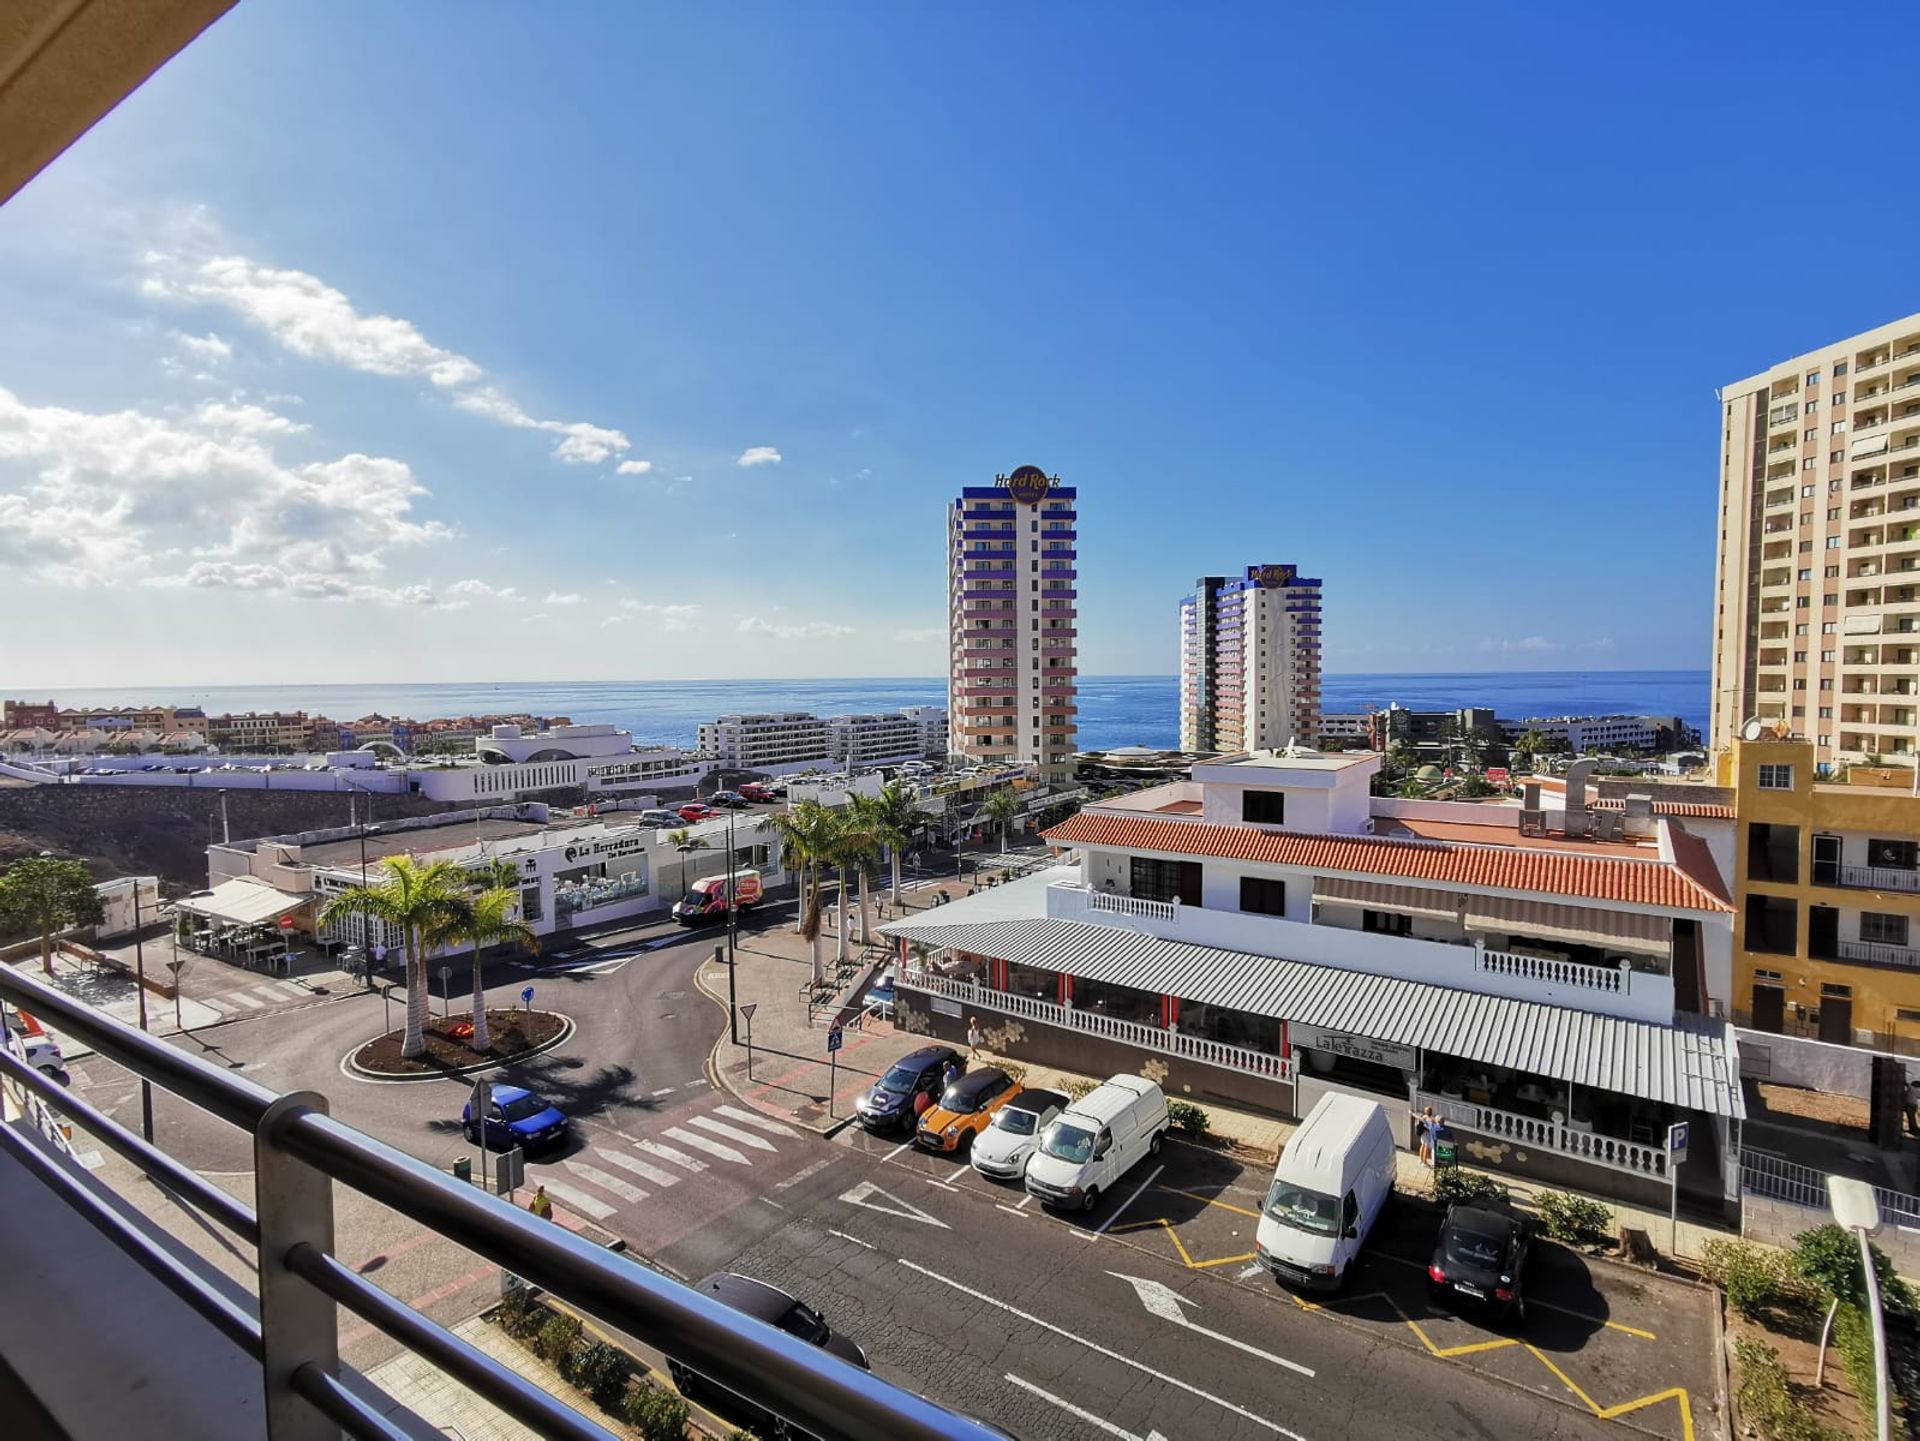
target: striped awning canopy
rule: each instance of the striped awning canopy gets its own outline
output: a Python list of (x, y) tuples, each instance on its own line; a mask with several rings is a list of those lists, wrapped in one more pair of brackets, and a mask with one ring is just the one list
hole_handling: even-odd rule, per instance
[(882, 927), (920, 942), (1276, 1019), (1325, 1027), (1717, 1115), (1745, 1117), (1733, 1030), (1726, 1022), (1683, 1014), (1667, 1025), (1359, 971), (1171, 941), (1128, 929), (1049, 918), (990, 921), (944, 926), (929, 923), (937, 913), (920, 912), (911, 928)]
[(1458, 918), (1461, 892), (1350, 878), (1315, 876), (1312, 896), (1315, 901), (1359, 908), (1388, 910), (1432, 918), (1453, 920)]
[(1668, 954), (1672, 938), (1672, 918), (1655, 913), (1620, 911), (1512, 897), (1467, 896), (1464, 921), (1470, 929), (1489, 929), (1520, 936), (1603, 947)]

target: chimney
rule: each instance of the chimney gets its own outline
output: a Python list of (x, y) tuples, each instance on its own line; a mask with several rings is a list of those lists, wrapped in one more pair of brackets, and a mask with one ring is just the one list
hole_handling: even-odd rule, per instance
[(1656, 831), (1652, 796), (1645, 794), (1629, 794), (1624, 800), (1624, 832), (1627, 836), (1640, 837), (1652, 837)]
[(1564, 834), (1569, 837), (1586, 836), (1590, 831), (1590, 814), (1587, 808), (1587, 791), (1588, 779), (1596, 766), (1592, 759), (1575, 760), (1567, 770), (1565, 780)]

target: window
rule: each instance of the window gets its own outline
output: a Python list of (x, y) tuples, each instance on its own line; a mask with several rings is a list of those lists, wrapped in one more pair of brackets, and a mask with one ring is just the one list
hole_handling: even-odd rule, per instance
[(1837, 536), (1830, 536), (1826, 538), (1825, 549), (1836, 549), (1841, 548), (1841, 538)]
[(1810, 568), (1803, 568), (1798, 571), (1797, 579), (1802, 582), (1810, 581), (1811, 577), (1811, 572)]
[[(1815, 469), (1817, 461), (1815, 457), (1808, 457), (1803, 460), (1802, 466), (1804, 471), (1810, 471)], [(1803, 487), (1803, 494), (1811, 496), (1813, 489), (1812, 485)]]
[(1832, 983), (1821, 983), (1821, 994), (1823, 998), (1844, 999), (1850, 999), (1852, 994), (1851, 987), (1847, 985)]
[(1847, 398), (1847, 393), (1844, 389), (1834, 393), (1832, 397), (1832, 403), (1836, 405), (1844, 404)]
[(1817, 427), (1806, 429), (1803, 433), (1803, 440), (1810, 441), (1814, 439), (1817, 434)]
[(1868, 862), (1871, 867), (1911, 871), (1920, 868), (1920, 843), (1910, 840), (1873, 838), (1868, 841)]
[(1848, 362), (1843, 360), (1835, 363), (1832, 368), (1832, 375), (1836, 381), (1848, 374)]
[(1806, 400), (1802, 413), (1810, 415), (1816, 412), (1819, 406), (1819, 400), (1816, 396)]
[(1796, 955), (1797, 903), (1792, 899), (1750, 893), (1746, 899), (1745, 918), (1745, 948), (1750, 951), (1772, 954)]
[(1860, 939), (1867, 943), (1905, 947), (1908, 943), (1908, 918), (1902, 915), (1862, 912), (1860, 919)]
[(1372, 933), (1406, 937), (1411, 935), (1412, 917), (1407, 915), (1373, 910), (1363, 910), (1363, 930)]
[(1835, 660), (1836, 654), (1834, 650), (1829, 649), (1821, 651), (1821, 663), (1831, 663)]
[[(1842, 462), (1844, 452), (1835, 450), (1829, 453), (1829, 464), (1838, 464)], [(1838, 519), (1837, 513), (1829, 516), (1830, 519)]]
[(1266, 915), (1285, 916), (1285, 881), (1258, 877), (1242, 877), (1240, 881), (1240, 911)]
[(1763, 764), (1759, 767), (1758, 784), (1760, 789), (1785, 790), (1792, 790), (1794, 785), (1793, 774), (1793, 766), (1789, 764)]
[(1837, 623), (1829, 621), (1822, 623), (1821, 632), (1824, 635), (1837, 634)]
[(1838, 578), (1839, 574), (1839, 569), (1838, 565), (1828, 565), (1823, 568), (1823, 579), (1828, 578)]
[(1804, 378), (1804, 383), (1809, 386), (1816, 385), (1820, 382), (1821, 372), (1818, 368), (1808, 371)]
[(1139, 899), (1167, 902), (1179, 900), (1182, 904), (1201, 905), (1201, 866), (1198, 862), (1162, 860), (1138, 856), (1130, 858), (1130, 895)]
[(1284, 824), (1284, 805), (1285, 797), (1283, 792), (1256, 790), (1249, 789), (1243, 793), (1243, 822), (1255, 824)]
[[(1830, 429), (1830, 435), (1836, 435), (1844, 434), (1848, 427), (1848, 423), (1845, 419), (1832, 422)], [(1837, 461), (1839, 453), (1835, 451), (1834, 456)]]
[[(1812, 497), (1815, 491), (1815, 487), (1812, 484), (1802, 485), (1801, 492), (1802, 498), (1807, 498)], [(1810, 468), (1813, 462), (1809, 459), (1803, 468)]]

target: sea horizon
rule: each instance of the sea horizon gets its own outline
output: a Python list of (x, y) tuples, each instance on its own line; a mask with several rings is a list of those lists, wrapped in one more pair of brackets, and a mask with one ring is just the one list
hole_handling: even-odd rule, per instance
[[(786, 710), (841, 714), (947, 704), (944, 676), (748, 680), (411, 683), (89, 687), (7, 688), (8, 699), (54, 700), (71, 708), (197, 704), (211, 711), (300, 711), (348, 722), (370, 714), (411, 718), (519, 713), (617, 725), (643, 744), (693, 745), (698, 724), (728, 713)], [(1505, 719), (1618, 713), (1675, 715), (1704, 730), (1709, 702), (1710, 670), (1672, 670), (1329, 672), (1322, 677), (1322, 712), (1350, 712), (1397, 703), (1415, 710), (1489, 706)], [(1080, 676), (1078, 748), (1092, 751), (1130, 743), (1170, 749), (1178, 743), (1178, 676), (1170, 674)]]

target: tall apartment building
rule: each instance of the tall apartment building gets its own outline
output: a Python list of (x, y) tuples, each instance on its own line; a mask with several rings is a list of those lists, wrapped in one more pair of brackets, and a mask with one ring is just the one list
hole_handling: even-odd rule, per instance
[(1241, 577), (1201, 577), (1194, 593), (1181, 601), (1181, 748), (1186, 751), (1237, 752), (1316, 743), (1320, 733), (1320, 660), (1321, 580), (1300, 576), (1295, 565), (1249, 565)]
[(1721, 390), (1722, 436), (1711, 744), (1726, 747), (1750, 717), (1774, 722), (1812, 742), (1819, 766), (1877, 755), (1914, 758), (1920, 731), (1920, 346), (1920, 313), (1794, 358)]
[(1077, 645), (1077, 492), (1034, 466), (1022, 466), (989, 486), (966, 487), (948, 509), (951, 750), (977, 761), (1030, 763), (1045, 779), (1070, 779), (1075, 766)]

